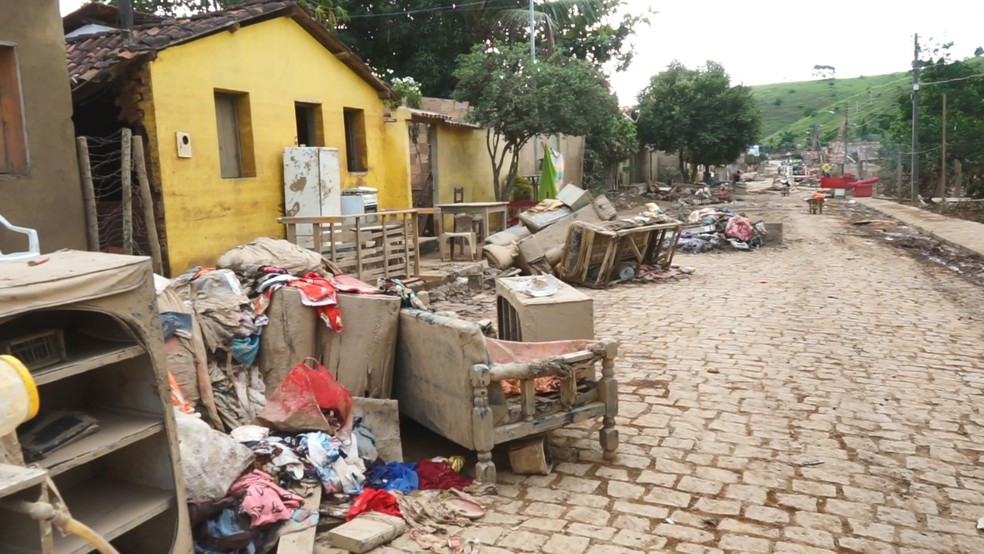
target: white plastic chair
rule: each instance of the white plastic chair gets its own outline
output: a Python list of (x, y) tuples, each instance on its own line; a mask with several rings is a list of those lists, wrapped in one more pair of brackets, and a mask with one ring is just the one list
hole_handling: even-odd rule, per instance
[(0, 250), (0, 261), (9, 261), (22, 260), (38, 256), (40, 255), (40, 251), (38, 234), (35, 229), (26, 228), (13, 225), (0, 214), (0, 224), (7, 229), (16, 233), (27, 235), (29, 243), (28, 251), (22, 252), (4, 253)]

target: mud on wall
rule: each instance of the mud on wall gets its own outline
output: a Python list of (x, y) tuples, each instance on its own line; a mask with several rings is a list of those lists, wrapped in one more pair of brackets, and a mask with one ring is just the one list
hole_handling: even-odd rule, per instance
[[(72, 120), (72, 105), (65, 57), (64, 38), (57, 0), (35, 0), (30, 2), (18, 2), (16, 8), (4, 9), (0, 19), (0, 44), (15, 47), (19, 69), (29, 162), (27, 171), (19, 174), (0, 174), (0, 213), (15, 225), (38, 229), (42, 253), (64, 248), (86, 249), (86, 237), (83, 204), (78, 172)], [(22, 236), (0, 231), (0, 252), (25, 251), (27, 243)]]

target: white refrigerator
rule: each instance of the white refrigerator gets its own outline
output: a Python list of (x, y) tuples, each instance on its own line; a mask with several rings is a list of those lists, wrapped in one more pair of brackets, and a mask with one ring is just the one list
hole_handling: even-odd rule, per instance
[[(315, 147), (285, 147), (283, 156), (284, 178), (284, 210), (286, 216), (332, 216), (341, 215), (341, 192), (339, 152), (337, 148)], [(298, 242), (307, 247), (313, 246), (312, 225), (297, 225)]]

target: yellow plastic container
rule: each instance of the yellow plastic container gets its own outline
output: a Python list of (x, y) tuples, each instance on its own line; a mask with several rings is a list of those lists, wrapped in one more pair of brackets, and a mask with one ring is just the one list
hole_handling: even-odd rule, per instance
[(0, 436), (4, 436), (14, 431), (18, 425), (36, 416), (39, 409), (39, 397), (36, 385), (28, 369), (15, 357), (8, 355), (0, 355)]

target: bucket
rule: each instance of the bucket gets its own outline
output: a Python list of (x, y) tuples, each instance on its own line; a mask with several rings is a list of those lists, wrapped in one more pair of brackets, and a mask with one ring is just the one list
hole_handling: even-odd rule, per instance
[(0, 436), (4, 436), (15, 431), (18, 425), (36, 416), (39, 408), (39, 398), (37, 389), (29, 370), (16, 358), (9, 355), (0, 355)]

